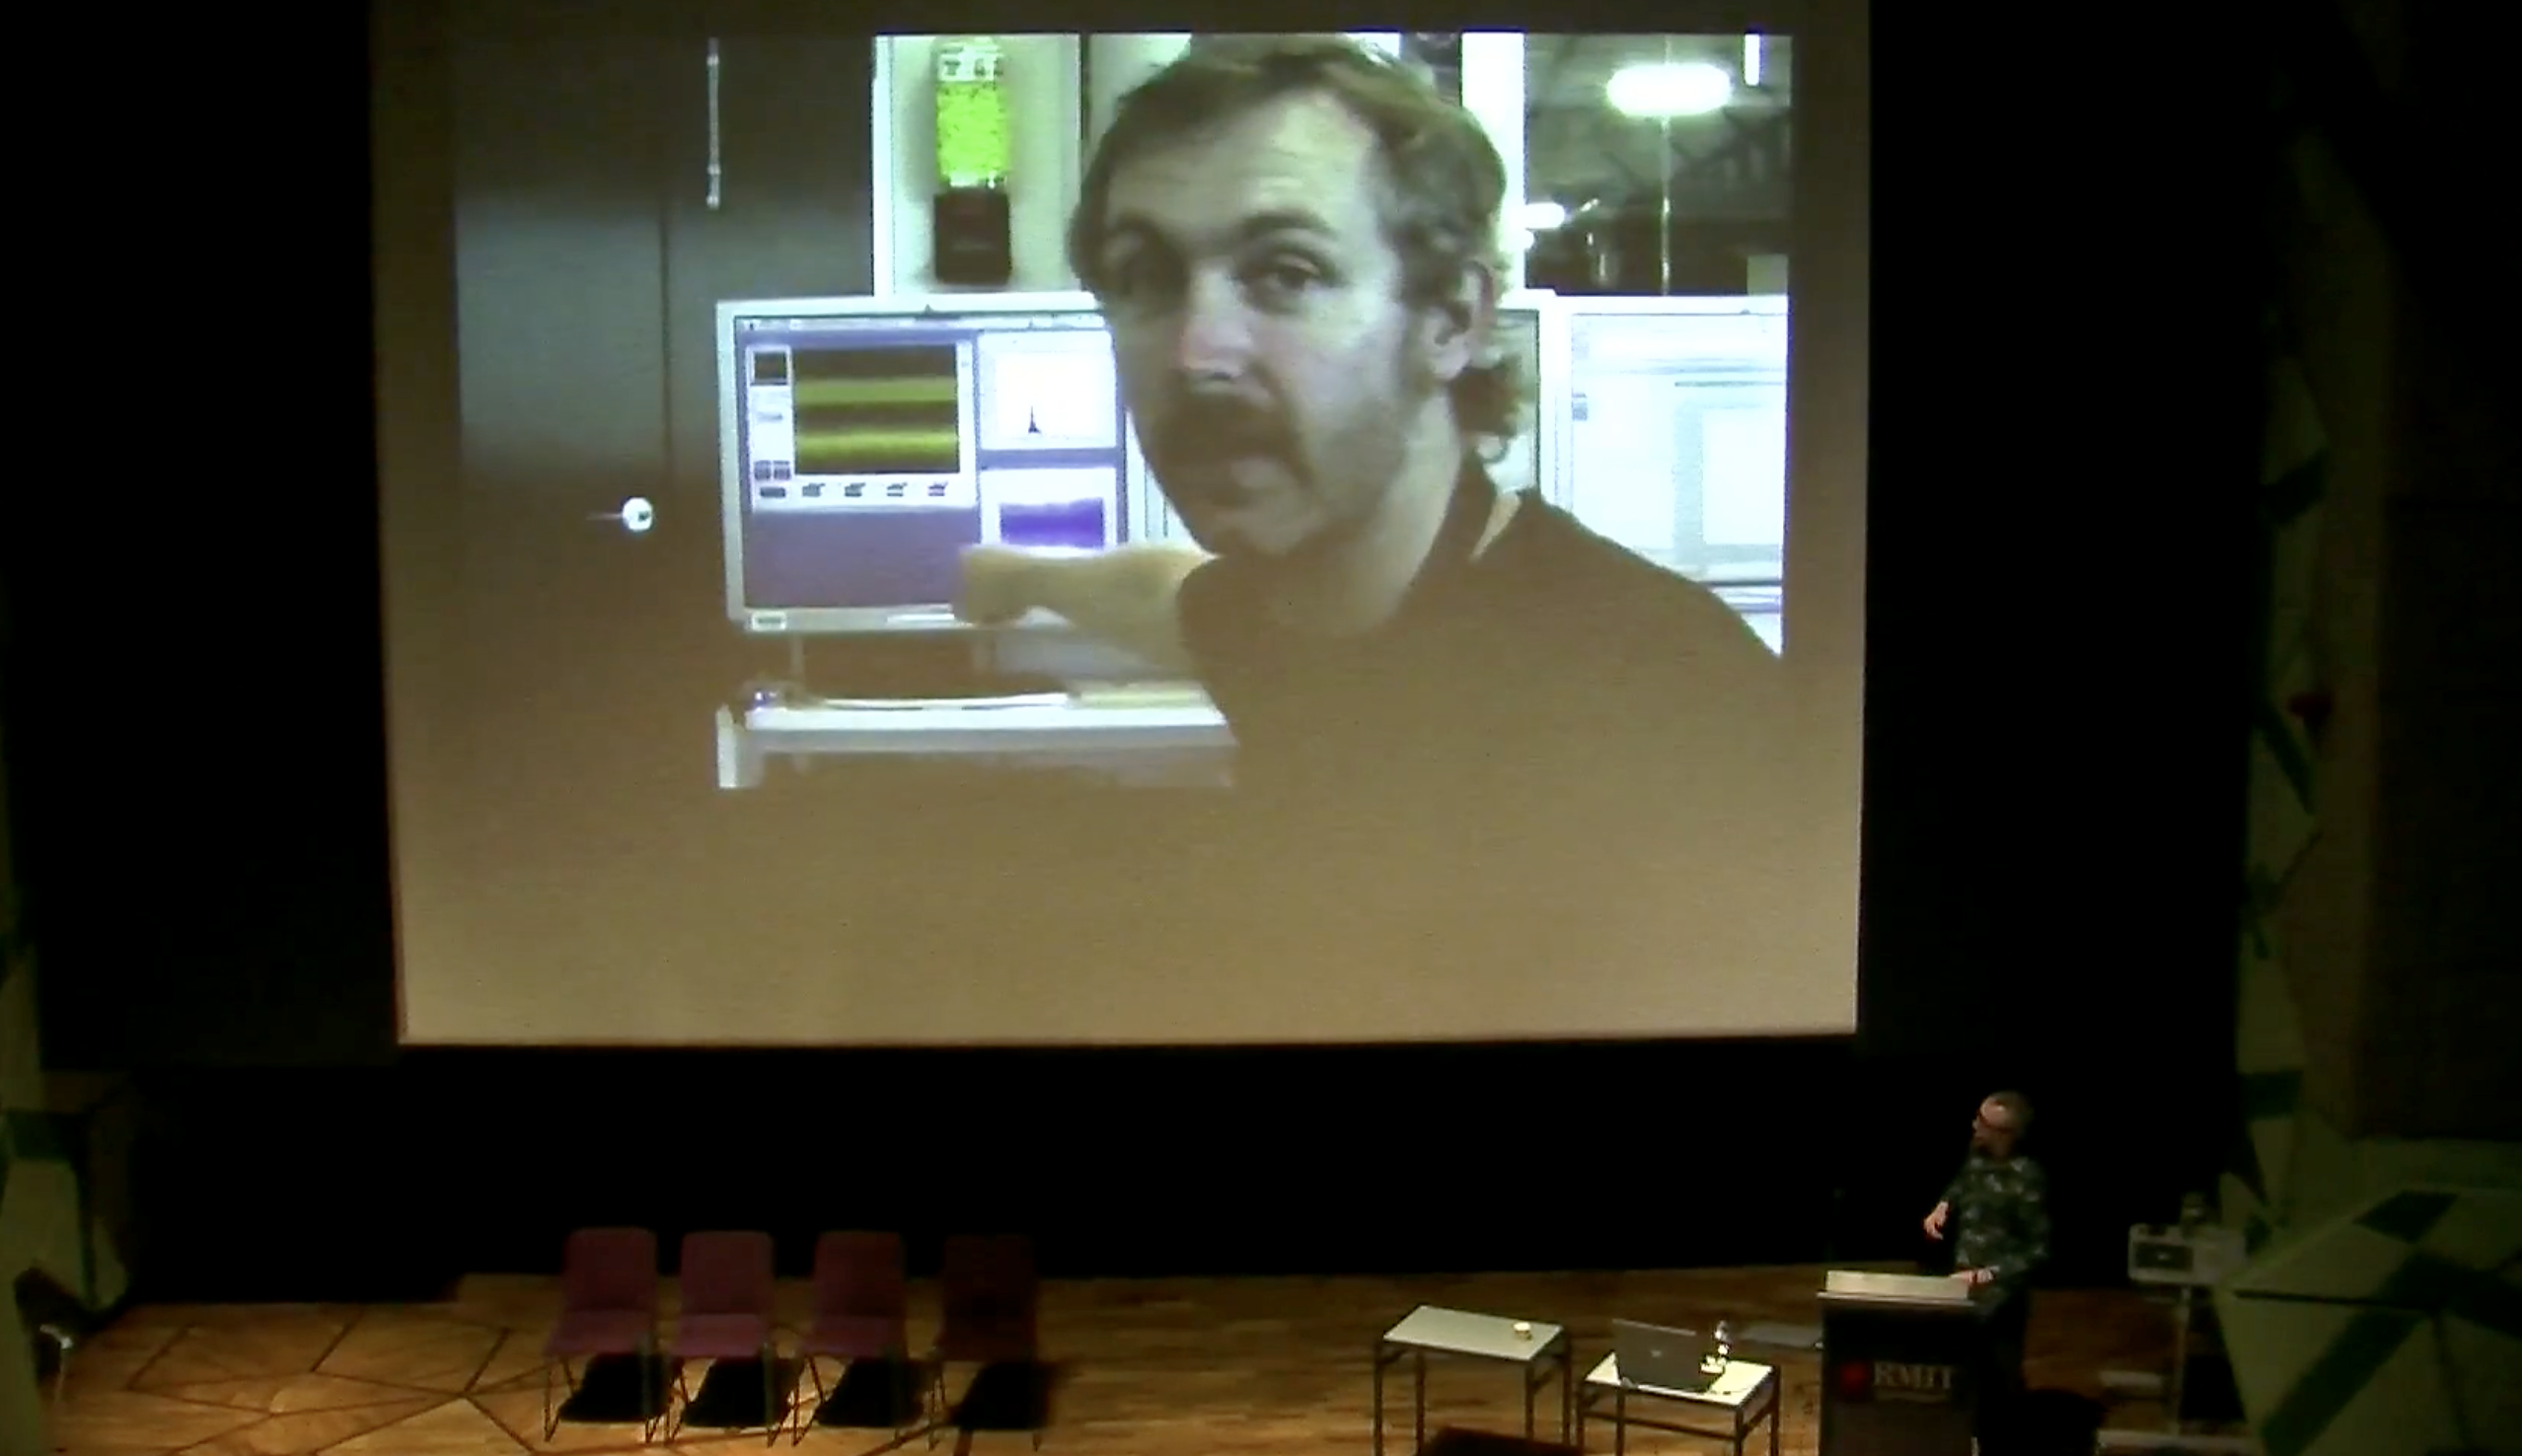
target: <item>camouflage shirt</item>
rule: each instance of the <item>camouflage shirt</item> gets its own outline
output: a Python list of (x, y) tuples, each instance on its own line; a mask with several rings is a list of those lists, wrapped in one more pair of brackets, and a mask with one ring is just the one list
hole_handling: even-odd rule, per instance
[(2050, 1233), (2045, 1175), (2035, 1161), (2022, 1155), (2000, 1160), (1974, 1151), (1945, 1191), (1941, 1201), (1951, 1205), (1949, 1235), (1955, 1242), (1956, 1270), (1988, 1269), (2005, 1291), (2021, 1288), (2032, 1272), (2048, 1258)]

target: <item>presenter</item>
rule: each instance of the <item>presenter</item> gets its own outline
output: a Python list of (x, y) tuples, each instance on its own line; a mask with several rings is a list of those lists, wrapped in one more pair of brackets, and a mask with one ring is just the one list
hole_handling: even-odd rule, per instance
[(1930, 1240), (1951, 1241), (1955, 1263), (1953, 1277), (1991, 1289), (1992, 1306), (1986, 1317), (1985, 1379), (1980, 1410), (1983, 1445), (1991, 1429), (2002, 1432), (2020, 1408), (2024, 1385), (2025, 1341), (2030, 1305), (2029, 1278), (2048, 1259), (2050, 1232), (2045, 1174), (2038, 1163), (2019, 1149), (2033, 1117), (2030, 1102), (2019, 1092), (2003, 1091), (1985, 1098), (1974, 1117), (1966, 1159), (1922, 1224)]
[(1595, 867), (1670, 863), (1669, 845), (1696, 836), (1749, 852), (1776, 801), (1778, 663), (1748, 625), (1712, 592), (1611, 543), (1530, 492), (1502, 493), (1483, 463), (1521, 430), (1518, 362), (1492, 348), (1505, 171), (1480, 123), (1403, 64), (1342, 37), (1204, 39), (1123, 102), (1088, 166), (1070, 235), (1071, 261), (1106, 316), (1128, 406), (1155, 479), (1198, 546), (1135, 546), (1069, 558), (983, 547), (967, 557), (960, 616), (984, 625), (1042, 611), (1203, 685), (1234, 730), (1240, 799), (1300, 815), (1342, 845), (1405, 836), (1410, 856), (1490, 852), (1455, 868), (1522, 875), (1580, 853)]

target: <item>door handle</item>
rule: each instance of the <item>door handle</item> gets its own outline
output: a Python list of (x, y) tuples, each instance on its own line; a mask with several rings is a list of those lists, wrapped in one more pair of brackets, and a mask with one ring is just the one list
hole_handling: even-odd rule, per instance
[(589, 520), (617, 523), (627, 533), (634, 536), (646, 534), (656, 523), (656, 509), (652, 502), (641, 496), (627, 497), (615, 510), (590, 513)]
[(706, 138), (705, 189), (705, 204), (709, 211), (718, 211), (722, 206), (723, 188), (720, 108), (721, 90), (721, 56), (718, 38), (709, 37), (705, 49)]

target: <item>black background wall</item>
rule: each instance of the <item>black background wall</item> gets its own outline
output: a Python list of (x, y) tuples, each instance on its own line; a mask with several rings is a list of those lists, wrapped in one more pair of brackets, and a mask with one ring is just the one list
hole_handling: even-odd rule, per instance
[[(549, 1267), (566, 1227), (600, 1221), (773, 1227), (793, 1259), (819, 1227), (1034, 1229), (1054, 1273), (1639, 1266), (1897, 1254), (1957, 1155), (1973, 1099), (2001, 1081), (2033, 1093), (2060, 1195), (2062, 1278), (2111, 1276), (2123, 1225), (2211, 1181), (2231, 1120), (2229, 987), (2240, 821), (2249, 491), (2256, 471), (2259, 247), (2249, 57), (2184, 29), (2192, 92), (2177, 106), (2128, 106), (2124, 51), (2039, 33), (1878, 32), (1866, 864), (1861, 1036), (1817, 1043), (1068, 1054), (400, 1053), (394, 1045), (374, 497), (341, 481), (372, 457), (364, 35), (311, 11), (282, 52), (236, 34), (175, 36), (148, 113), (76, 181), (77, 206), (153, 226), (111, 231), (86, 261), (109, 279), (174, 279), (202, 345), (184, 388), (113, 427), (193, 460), (185, 505), (130, 510), (52, 473), (8, 495), (0, 546), (17, 637), (6, 681), (12, 805), (44, 969), (44, 1038), (54, 1067), (134, 1070), (149, 1112), (133, 1168), (143, 1295), (341, 1296), (421, 1289), (463, 1269)], [(1512, 1079), (1553, 1089), (1501, 1115), (1475, 1096)], [(1621, 21), (1560, 6), (1552, 28), (1622, 30)], [(278, 156), (290, 185), (245, 185)]]

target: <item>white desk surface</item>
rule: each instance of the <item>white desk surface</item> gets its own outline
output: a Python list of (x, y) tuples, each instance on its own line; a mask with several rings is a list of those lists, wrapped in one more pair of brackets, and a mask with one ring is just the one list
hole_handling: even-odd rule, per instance
[(1518, 1335), (1513, 1319), (1422, 1305), (1384, 1333), (1385, 1343), (1432, 1351), (1525, 1363), (1537, 1358), (1564, 1333), (1561, 1325), (1525, 1321), (1527, 1333)]
[(1750, 1361), (1729, 1360), (1724, 1370), (1707, 1390), (1695, 1392), (1642, 1385), (1624, 1387), (1619, 1374), (1616, 1353), (1606, 1354), (1586, 1378), (1587, 1386), (1627, 1390), (1633, 1394), (1738, 1410), (1757, 1395), (1765, 1382), (1775, 1373), (1775, 1367)]
[(1085, 753), (1149, 750), (1215, 752), (1231, 750), (1235, 740), (1222, 713), (1204, 698), (1186, 702), (1083, 695), (1063, 700), (997, 705), (952, 701), (886, 705), (827, 704), (753, 707), (744, 714), (740, 724), (760, 752), (820, 754)]
[(893, 706), (853, 705), (753, 707), (745, 714), (744, 726), (756, 734), (841, 733), (915, 736), (941, 731), (1012, 734), (1085, 728), (1131, 728), (1164, 730), (1224, 730), (1223, 714), (1206, 702), (1105, 701), (1085, 697), (1057, 702), (971, 705), (950, 700)]

